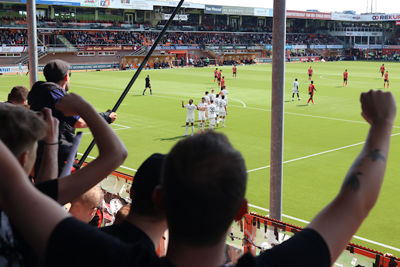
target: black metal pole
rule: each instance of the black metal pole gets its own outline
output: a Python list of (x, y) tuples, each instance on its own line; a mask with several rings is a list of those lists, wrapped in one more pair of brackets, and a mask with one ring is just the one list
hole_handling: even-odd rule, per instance
[[(160, 33), (149, 51), (141, 64), (130, 81), (122, 94), (114, 106), (112, 110), (112, 112), (116, 112), (120, 105), (123, 101), (126, 96), (129, 92), (134, 83), (144, 67), (147, 63), (150, 57), (160, 41), (164, 35), (169, 26), (182, 5), (184, 1), (185, 0), (180, 0), (180, 1), (177, 6), (174, 10), (166, 24), (163, 29)], [(94, 140), (92, 140), (92, 141), (86, 150), (79, 162), (77, 168), (80, 168), (90, 153), (93, 148), (95, 144)]]

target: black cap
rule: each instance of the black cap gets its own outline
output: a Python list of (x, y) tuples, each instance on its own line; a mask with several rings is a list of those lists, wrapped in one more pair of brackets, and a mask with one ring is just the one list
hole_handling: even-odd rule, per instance
[(51, 61), (47, 63), (43, 70), (43, 73), (47, 81), (50, 82), (58, 83), (59, 81), (63, 80), (68, 73), (70, 68), (70, 65), (66, 62), (65, 61), (56, 59)]

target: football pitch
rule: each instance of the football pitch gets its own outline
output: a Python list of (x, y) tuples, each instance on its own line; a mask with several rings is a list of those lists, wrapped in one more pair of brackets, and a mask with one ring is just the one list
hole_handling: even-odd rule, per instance
[[(378, 72), (381, 62), (329, 62), (325, 63), (290, 63), (286, 65), (283, 200), (283, 220), (302, 227), (315, 216), (337, 193), (348, 169), (361, 149), (369, 127), (360, 114), (359, 96), (362, 91), (383, 88), (383, 80)], [(187, 101), (191, 97), (197, 105), (205, 91), (218, 88), (213, 81), (213, 68), (144, 70), (118, 111), (118, 119), (113, 126), (128, 148), (129, 156), (120, 170), (131, 175), (147, 157), (154, 152), (167, 153), (176, 142), (182, 139), (185, 129), (186, 109), (181, 108), (181, 100)], [(247, 195), (253, 211), (266, 215), (269, 203), (270, 114), (271, 100), (271, 64), (266, 65), (238, 66), (238, 78), (233, 80), (231, 67), (222, 67), (229, 93), (228, 115), (225, 128), (217, 127), (216, 131), (225, 133), (233, 144), (244, 156), (249, 173)], [(385, 179), (378, 202), (352, 241), (370, 248), (400, 256), (400, 163), (400, 115), (398, 115), (393, 130), (390, 153)], [(73, 72), (71, 79), (70, 91), (81, 95), (96, 107), (99, 112), (111, 109), (133, 75), (133, 71), (104, 71), (100, 72)], [(29, 85), (28, 76), (0, 76), (0, 99), (5, 101), (13, 85)], [(392, 91), (397, 101), (400, 101), (400, 64), (385, 62), (389, 75)], [(308, 77), (307, 70), (310, 65), (314, 70), (313, 80), (317, 90), (314, 96), (315, 104), (307, 106), (308, 92)], [(299, 79), (301, 100), (291, 101), (292, 83), (295, 78)], [(141, 96), (144, 87), (144, 77), (150, 73), (153, 95)], [(86, 129), (79, 151), (83, 153), (92, 138)], [(349, 71), (349, 82), (347, 87), (342, 87), (344, 69)], [(90, 156), (97, 156), (95, 149)]]

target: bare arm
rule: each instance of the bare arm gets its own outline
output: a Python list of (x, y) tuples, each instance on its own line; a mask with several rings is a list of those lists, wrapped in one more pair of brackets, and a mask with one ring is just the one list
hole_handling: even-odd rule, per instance
[(85, 167), (68, 176), (60, 178), (58, 188), (58, 202), (62, 205), (72, 200), (85, 192), (97, 184), (121, 164), (127, 156), (127, 150), (121, 141), (115, 133), (103, 119), (98, 114), (91, 105), (76, 95), (71, 94), (62, 99), (56, 107), (58, 109), (63, 112), (70, 112), (72, 103), (71, 102), (77, 102), (76, 107), (71, 108), (78, 110), (78, 114), (86, 121), (92, 133), (99, 150), (99, 156), (92, 162)]
[(79, 118), (74, 125), (74, 128), (87, 128), (88, 126), (86, 122), (81, 118)]
[[(68, 216), (60, 205), (34, 188), (31, 182), (26, 177), (25, 173), (13, 154), (8, 149), (0, 140), (0, 170), (2, 174), (0, 177), (0, 207), (4, 210), (18, 230), (33, 248), (43, 257), (46, 249), (46, 245), (52, 231), (61, 220)], [(29, 224), (26, 223), (26, 218), (30, 218)]]
[(375, 204), (382, 184), (386, 166), (386, 160), (388, 155), (392, 126), (396, 112), (396, 107), (395, 102), (391, 93), (385, 93), (381, 91), (369, 91), (371, 92), (361, 94), (362, 115), (371, 125), (367, 139), (363, 149), (349, 170), (346, 176), (341, 189), (337, 197), (314, 218), (308, 227), (314, 229), (323, 237), (327, 244), (330, 252), (332, 264), (339, 257), (345, 247)]
[(184, 101), (180, 102), (182, 103), (182, 108), (185, 108), (184, 103)]
[(43, 153), (41, 162), (39, 170), (36, 176), (36, 183), (44, 182), (50, 180), (58, 178), (58, 145), (59, 121), (51, 115), (51, 110), (47, 108), (44, 108), (43, 111), (48, 128), (46, 136), (43, 141), (44, 141)]
[[(24, 238), (37, 252), (42, 257), (45, 255), (47, 243), (52, 232), (55, 228), (67, 215), (63, 209), (59, 204), (42, 194), (32, 186), (24, 174), (13, 156), (10, 156), (8, 150), (0, 141), (0, 170), (2, 174), (0, 177), (0, 207), (4, 209), (10, 218)], [(80, 194), (98, 182), (116, 168), (123, 162), (127, 155), (126, 149), (120, 140), (114, 133), (104, 120), (97, 114), (93, 107), (77, 95), (71, 94), (66, 96), (58, 103), (56, 108), (63, 112), (65, 116), (70, 116), (78, 114), (88, 121), (89, 126), (93, 133), (99, 149), (99, 156), (85, 167), (75, 173), (60, 180), (60, 198), (68, 199), (63, 192), (63, 188), (69, 186), (69, 190), (81, 190), (73, 193)], [(29, 224), (26, 223), (26, 217), (30, 218)]]

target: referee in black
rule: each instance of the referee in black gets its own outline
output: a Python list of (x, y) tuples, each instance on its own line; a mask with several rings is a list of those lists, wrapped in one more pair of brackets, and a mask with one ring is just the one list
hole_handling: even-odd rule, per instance
[(148, 76), (145, 78), (145, 88), (142, 95), (144, 95), (147, 88), (149, 88), (150, 92), (150, 95), (152, 95), (152, 91), (150, 81), (150, 75), (146, 75)]

